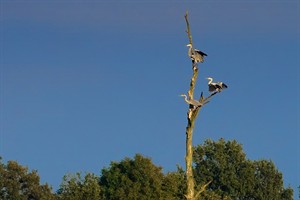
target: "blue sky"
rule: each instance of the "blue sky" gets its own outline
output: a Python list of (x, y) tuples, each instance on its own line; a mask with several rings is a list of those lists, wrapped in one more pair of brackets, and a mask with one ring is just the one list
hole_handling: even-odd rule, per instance
[(163, 1), (21, 1), (13, 1), (1, 0), (0, 42), (1, 88), (1, 104), (0, 155), (6, 160), (16, 160), (20, 163), (38, 171), (43, 182), (47, 182), (57, 189), (63, 175), (80, 171), (100, 174), (100, 170), (112, 161), (119, 161), (126, 156), (131, 157), (136, 153), (151, 157), (154, 163), (163, 167), (165, 171), (176, 170), (176, 163), (184, 166), (186, 114), (188, 107), (179, 95), (187, 92), (192, 71), (186, 45), (188, 41), (185, 31), (184, 14), (188, 9), (194, 45), (208, 54), (205, 63), (201, 64), (195, 94), (196, 98), (203, 91), (207, 95), (207, 82), (206, 77), (210, 76), (227, 83), (229, 89), (214, 97), (202, 110), (197, 120), (194, 132), (194, 144), (201, 144), (206, 138), (217, 140), (222, 137), (228, 140), (235, 139), (242, 144), (249, 159), (263, 159), (272, 160), (284, 176), (285, 186), (290, 185), (295, 189), (300, 184), (299, 127), (300, 78), (299, 73), (300, 60), (299, 39), (299, 1)]

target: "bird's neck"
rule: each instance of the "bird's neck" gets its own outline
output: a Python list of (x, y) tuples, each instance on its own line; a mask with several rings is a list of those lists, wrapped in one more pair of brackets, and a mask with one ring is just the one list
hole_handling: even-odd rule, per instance
[(189, 46), (189, 49), (188, 51), (191, 55), (192, 50), (192, 46)]
[(188, 102), (188, 99), (186, 95), (185, 97), (185, 101)]

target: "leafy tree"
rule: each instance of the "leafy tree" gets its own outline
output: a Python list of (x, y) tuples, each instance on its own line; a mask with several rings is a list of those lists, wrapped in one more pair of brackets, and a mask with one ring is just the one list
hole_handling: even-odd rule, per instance
[(254, 161), (253, 164), (255, 168), (255, 174), (254, 172), (255, 182), (255, 186), (254, 184), (255, 191), (252, 196), (256, 199), (270, 199), (287, 200), (292, 199), (293, 194), (293, 190), (290, 188), (284, 189), (283, 186), (283, 179), (282, 175), (276, 168), (272, 161), (261, 160), (259, 161)]
[(222, 196), (213, 191), (205, 191), (199, 196), (201, 196), (201, 200), (233, 200), (228, 196), (224, 195)]
[(197, 184), (202, 184), (210, 180), (213, 180), (211, 184), (207, 187), (208, 191), (212, 191), (216, 194), (221, 196), (221, 199), (229, 198), (234, 199), (273, 200), (292, 200), (293, 190), (290, 188), (285, 189), (283, 185), (282, 175), (276, 168), (274, 164), (270, 161), (263, 160), (259, 161), (251, 161), (247, 159), (245, 154), (242, 149), (242, 146), (235, 141), (231, 141), (225, 142), (224, 138), (216, 142), (207, 139), (203, 145), (199, 145), (194, 149), (195, 175)]
[[(143, 200), (178, 200), (185, 199), (185, 194), (187, 189), (186, 180), (186, 175), (183, 169), (178, 167), (177, 171), (164, 174), (162, 172), (162, 168), (154, 165), (150, 159), (138, 154), (132, 159), (126, 158), (119, 162), (112, 162), (108, 168), (104, 168), (100, 177), (90, 173), (85, 174), (84, 176), (80, 173), (65, 175), (56, 196), (51, 193), (51, 189), (47, 184), (43, 185), (40, 184), (40, 179), (36, 171), (29, 172), (27, 167), (23, 167), (14, 161), (8, 161), (7, 164), (3, 163), (0, 156), (0, 200), (57, 200), (99, 200), (103, 199), (112, 200), (134, 199)], [(202, 200), (213, 200), (217, 199), (228, 200), (291, 200), (293, 195), (293, 191), (290, 187), (284, 188), (282, 175), (276, 168), (272, 161), (264, 160), (252, 161), (247, 159), (241, 145), (235, 141), (226, 141), (221, 139), (217, 141), (206, 140), (203, 145), (199, 145), (194, 148), (194, 164), (193, 168), (196, 182), (195, 190), (201, 191), (201, 186), (208, 182), (212, 181), (204, 191), (200, 195)]]
[(47, 184), (43, 185), (40, 184), (40, 180), (39, 176), (35, 170), (28, 172), (28, 168), (20, 165), (15, 161), (8, 161), (7, 164), (2, 163), (2, 160), (0, 156), (0, 199), (5, 200), (55, 200), (55, 195), (51, 193), (51, 188)]
[(134, 159), (126, 158), (120, 162), (111, 162), (110, 167), (102, 169), (102, 175), (100, 179), (100, 185), (105, 199), (110, 200), (119, 200), (126, 199), (137, 200), (152, 199), (159, 200), (162, 194), (161, 189), (163, 177), (162, 168), (154, 165), (149, 158), (146, 158), (139, 154), (136, 154)]
[(164, 175), (162, 186), (162, 199), (173, 200), (181, 200), (185, 198), (184, 195), (186, 192), (186, 186), (185, 179), (186, 179), (184, 170), (180, 167), (179, 166), (176, 172), (170, 172)]
[(91, 173), (87, 173), (83, 178), (81, 174), (80, 173), (76, 173), (76, 174), (71, 175), (66, 175), (63, 177), (63, 181), (58, 192), (59, 199), (64, 200), (101, 200), (100, 191), (99, 178)]

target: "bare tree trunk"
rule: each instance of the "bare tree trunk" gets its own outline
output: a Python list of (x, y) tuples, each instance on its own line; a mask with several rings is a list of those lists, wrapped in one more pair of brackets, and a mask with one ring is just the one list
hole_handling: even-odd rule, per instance
[[(194, 200), (195, 191), (194, 193), (195, 184), (194, 181), (192, 164), (193, 162), (193, 151), (192, 146), (193, 148), (192, 142), (194, 123), (196, 117), (199, 109), (194, 109), (192, 105), (190, 105), (187, 115), (188, 124), (186, 128), (186, 155), (185, 159), (186, 163), (186, 169), (187, 189), (187, 194), (185, 195), (187, 200)], [(195, 86), (197, 77), (198, 75), (198, 68), (196, 67), (196, 63), (192, 62), (193, 71), (193, 75), (191, 79), (190, 86), (190, 88), (188, 92), (189, 99), (193, 99)], [(190, 44), (192, 44), (192, 38), (190, 30), (190, 28), (188, 20), (188, 13), (186, 13), (185, 18), (187, 26), (187, 32)]]
[(186, 129), (186, 158), (185, 156), (186, 164), (186, 169), (187, 187), (187, 191), (186, 198), (189, 200), (194, 200), (194, 191), (195, 185), (194, 181), (192, 164), (193, 162), (193, 157), (192, 140), (194, 124), (194, 119), (196, 118), (189, 118), (189, 116), (191, 116), (195, 115), (191, 109), (188, 112), (188, 125)]
[[(193, 132), (195, 121), (199, 112), (202, 107), (202, 106), (195, 108), (193, 107), (195, 106), (190, 105), (187, 113), (187, 117), (188, 123), (186, 129), (186, 155), (185, 159), (186, 163), (186, 174), (187, 188), (187, 192), (185, 196), (187, 200), (195, 200), (199, 197), (200, 193), (204, 191), (207, 186), (211, 181), (199, 188), (199, 190), (195, 195), (195, 183), (193, 173), (193, 146), (192, 142)], [(190, 83), (190, 87), (188, 93), (189, 99), (194, 99), (194, 91), (198, 74), (198, 67), (196, 62), (192, 61), (192, 65), (193, 73)], [(187, 32), (190, 44), (192, 44), (192, 37), (190, 29), (190, 27), (188, 19), (188, 13), (186, 13), (185, 18), (187, 26)], [(204, 105), (209, 102), (208, 100), (214, 95), (217, 93), (215, 92), (208, 97), (206, 98), (203, 97), (203, 93), (201, 93), (201, 98), (200, 96), (199, 102), (203, 105)]]

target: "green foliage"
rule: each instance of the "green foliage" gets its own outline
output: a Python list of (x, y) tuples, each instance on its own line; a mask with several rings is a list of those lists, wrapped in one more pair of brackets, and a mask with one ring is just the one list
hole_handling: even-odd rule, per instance
[(105, 199), (116, 200), (128, 199), (135, 200), (153, 199), (158, 200), (162, 196), (161, 188), (163, 177), (162, 168), (154, 165), (149, 158), (145, 158), (138, 154), (133, 158), (135, 159), (126, 158), (120, 162), (112, 162), (109, 168), (104, 168), (102, 171), (102, 176), (100, 180), (101, 189), (103, 190), (103, 194)]
[(186, 192), (185, 173), (183, 169), (179, 167), (178, 166), (178, 170), (175, 172), (170, 172), (165, 175), (163, 180), (162, 189), (162, 199), (171, 200), (181, 200), (185, 198), (184, 195)]
[[(255, 168), (255, 174), (254, 172), (255, 182), (254, 187), (256, 191), (253, 195), (256, 199), (267, 199), (270, 197), (275, 200), (276, 199), (280, 200), (285, 199), (289, 199), (288, 194), (292, 195), (292, 191), (289, 191), (292, 189), (286, 189), (286, 191), (283, 187), (283, 178), (281, 173), (276, 169), (275, 165), (270, 161), (262, 160), (260, 161), (254, 161), (253, 164)], [(263, 188), (265, 190), (260, 190)]]
[(51, 192), (51, 188), (47, 185), (40, 185), (40, 180), (39, 176), (36, 171), (28, 172), (28, 168), (20, 165), (14, 161), (8, 161), (7, 164), (3, 164), (0, 156), (0, 199), (3, 200), (54, 200), (55, 196)]
[(64, 200), (98, 200), (102, 199), (100, 195), (100, 185), (98, 184), (99, 180), (99, 177), (95, 176), (94, 174), (88, 173), (83, 178), (81, 174), (77, 173), (72, 175), (73, 174), (66, 175), (63, 177), (63, 181), (58, 192), (59, 199)]
[(202, 200), (232, 200), (231, 198), (225, 195), (222, 196), (212, 191), (203, 191), (205, 192), (201, 193), (200, 198)]
[[(150, 159), (138, 154), (132, 159), (127, 157), (119, 162), (112, 162), (108, 168), (102, 169), (102, 174), (99, 176), (89, 173), (83, 175), (80, 173), (65, 175), (56, 196), (51, 193), (51, 188), (47, 185), (41, 185), (39, 177), (36, 171), (28, 172), (28, 168), (20, 165), (14, 161), (8, 161), (7, 164), (3, 164), (0, 156), (0, 200), (7, 200), (103, 200), (155, 200), (180, 200), (185, 199), (184, 194), (186, 194), (186, 179), (185, 172), (182, 168), (178, 167), (177, 171), (164, 174), (162, 172), (162, 168), (154, 165)], [(214, 200), (218, 199), (227, 200), (292, 200), (293, 191), (290, 187), (284, 188), (282, 175), (276, 168), (272, 161), (264, 160), (252, 161), (247, 159), (241, 145), (235, 141), (226, 141), (222, 139), (216, 142), (209, 140), (205, 141), (204, 145), (199, 145), (194, 148), (194, 174), (196, 182), (196, 192), (202, 186), (212, 180), (205, 191), (200, 196), (202, 200)]]
[(219, 140), (220, 141), (214, 142), (210, 140), (205, 141), (204, 145), (199, 145), (194, 149), (195, 173), (197, 184), (203, 184), (210, 180), (214, 181), (209, 185), (208, 190), (220, 195), (223, 199), (227, 196), (233, 199), (278, 200), (292, 200), (293, 190), (290, 188), (285, 189), (283, 186), (283, 180), (282, 175), (276, 168), (274, 164), (270, 161), (263, 160), (259, 161), (251, 161), (246, 159), (246, 156), (242, 149), (242, 146), (235, 141), (231, 141), (225, 142), (224, 138)]

